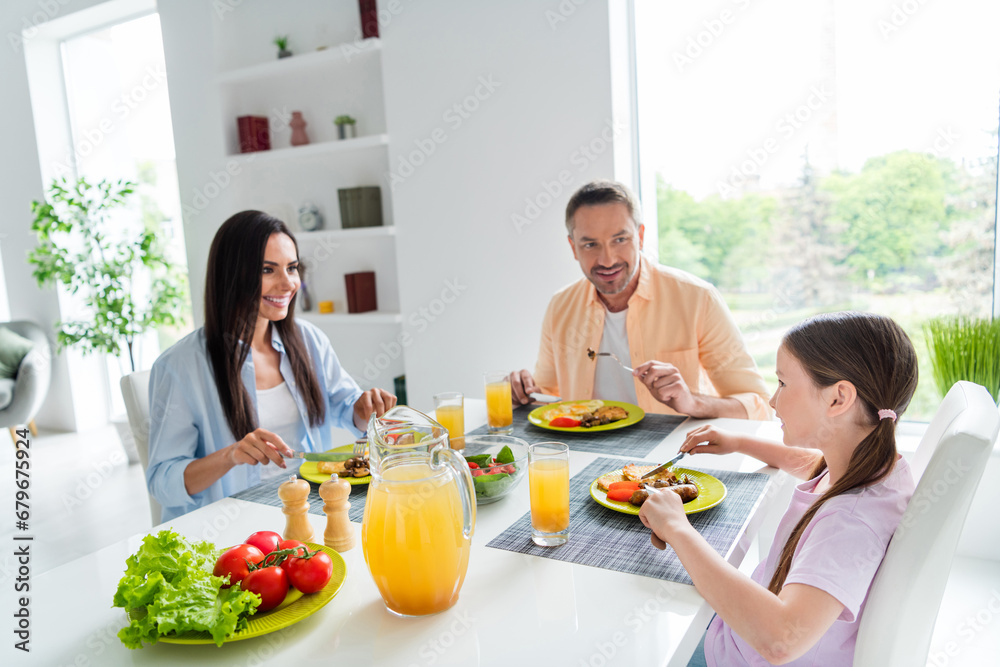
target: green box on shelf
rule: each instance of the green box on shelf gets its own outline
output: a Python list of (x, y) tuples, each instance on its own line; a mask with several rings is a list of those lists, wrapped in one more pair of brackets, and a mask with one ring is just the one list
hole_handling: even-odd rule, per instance
[(379, 226), (383, 226), (381, 195), (379, 186), (366, 186), (361, 187), (338, 189), (338, 194), (342, 229)]

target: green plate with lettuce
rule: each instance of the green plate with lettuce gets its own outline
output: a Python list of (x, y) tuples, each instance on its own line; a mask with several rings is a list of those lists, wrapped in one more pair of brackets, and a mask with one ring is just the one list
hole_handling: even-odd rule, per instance
[(333, 560), (333, 573), (327, 585), (315, 594), (303, 595), (291, 588), (292, 593), (278, 608), (256, 615), (254, 611), (259, 603), (256, 596), (235, 586), (223, 589), (224, 580), (211, 574), (220, 551), (210, 542), (191, 542), (169, 529), (153, 535), (146, 535), (138, 552), (128, 558), (126, 571), (114, 596), (114, 606), (126, 608), (131, 623), (117, 634), (127, 648), (140, 648), (146, 643), (205, 644), (230, 642), (260, 636), (289, 626), (314, 613), (334, 598), (346, 578), (346, 563), (337, 552), (325, 546), (309, 543), (310, 550), (323, 549)]

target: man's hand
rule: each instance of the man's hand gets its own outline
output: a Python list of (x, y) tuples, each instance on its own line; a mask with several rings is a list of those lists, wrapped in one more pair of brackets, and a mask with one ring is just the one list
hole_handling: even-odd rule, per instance
[(384, 390), (377, 388), (373, 388), (363, 393), (354, 404), (354, 422), (358, 429), (364, 431), (367, 427), (368, 421), (373, 413), (380, 416), (395, 406), (397, 401), (396, 396)]
[(541, 392), (541, 390), (536, 384), (534, 379), (529, 371), (525, 369), (520, 371), (514, 371), (510, 375), (512, 403), (515, 405), (524, 405), (531, 402), (530, 394)]
[(697, 396), (690, 391), (679, 370), (673, 364), (652, 360), (644, 363), (635, 368), (633, 374), (647, 387), (654, 398), (681, 414), (699, 417), (699, 402)]

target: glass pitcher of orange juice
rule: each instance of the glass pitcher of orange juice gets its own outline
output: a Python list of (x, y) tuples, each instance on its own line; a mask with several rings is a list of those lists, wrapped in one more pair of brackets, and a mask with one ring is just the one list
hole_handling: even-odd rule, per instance
[(403, 616), (421, 616), (446, 610), (456, 603), (466, 574), (476, 515), (474, 486), (465, 459), (447, 446), (447, 431), (427, 416), (406, 406), (399, 406), (379, 417), (372, 416), (368, 430), (371, 477), (362, 526), (362, 546), (367, 566), (388, 610)]

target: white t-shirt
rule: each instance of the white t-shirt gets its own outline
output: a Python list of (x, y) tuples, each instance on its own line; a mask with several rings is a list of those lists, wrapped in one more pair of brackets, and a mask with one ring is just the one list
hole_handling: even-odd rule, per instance
[[(635, 405), (638, 403), (633, 376), (610, 357), (597, 357), (595, 373), (593, 397), (597, 399), (620, 401)], [(606, 311), (602, 337), (598, 352), (612, 352), (626, 365), (630, 365), (630, 352), (626, 327), (628, 309), (615, 313)]]
[[(278, 435), (292, 450), (302, 451), (302, 421), (292, 394), (286, 383), (283, 382), (277, 386), (269, 389), (257, 389), (258, 420), (259, 426)], [(285, 459), (287, 468), (283, 469), (271, 462), (261, 466), (261, 481), (280, 475), (292, 475), (301, 463), (302, 459)]]

